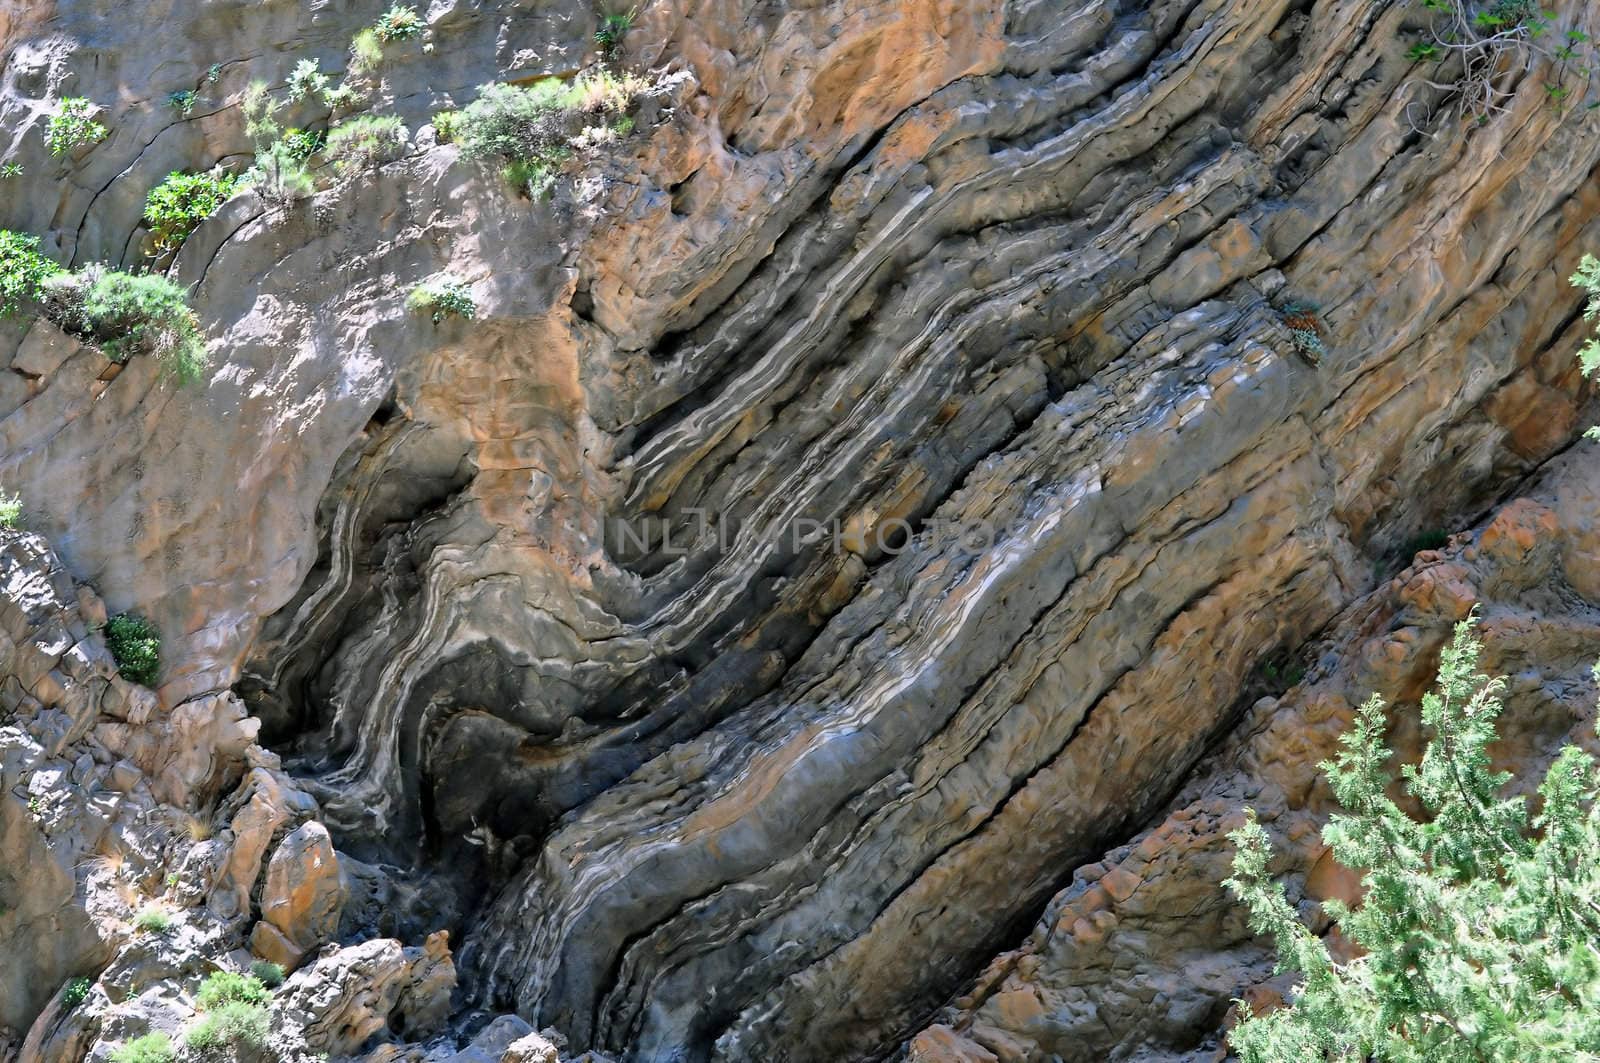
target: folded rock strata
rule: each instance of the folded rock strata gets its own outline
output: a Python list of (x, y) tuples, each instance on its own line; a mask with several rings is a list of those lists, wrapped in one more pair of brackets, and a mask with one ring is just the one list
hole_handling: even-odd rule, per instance
[[(237, 689), (294, 778), (259, 748), (220, 777), (197, 757), (144, 770), (178, 808), (222, 794), (231, 841), (193, 856), (209, 917), (312, 954), (264, 911), (306, 911), (312, 939), (397, 896), (391, 932), (414, 944), (444, 926), (460, 947), (463, 1006), (555, 1027), (574, 1045), (631, 1059), (856, 1060), (889, 1053), (1093, 870), (1081, 870), (1160, 816), (1207, 749), (1246, 723), (1260, 664), (1301, 646), (1377, 583), (1375, 571), (1421, 529), (1465, 524), (1567, 445), (1584, 419), (1573, 352), (1586, 328), (1566, 279), (1581, 252), (1600, 245), (1592, 120), (1549, 106), (1538, 71), (1512, 76), (1507, 115), (1467, 130), (1405, 52), (1425, 13), (1382, 0), (1112, 3), (1108, 0), (829, 0), (803, 7), (665, 0), (640, 6), (626, 61), (661, 72), (646, 120), (608, 154), (580, 160), (549, 206), (529, 205), (431, 134), (428, 116), (485, 82), (571, 72), (592, 52), (593, 11), (563, 0), (546, 6), (430, 4), (429, 43), (382, 67), (373, 102), (416, 132), (405, 157), (279, 214), (241, 196), (201, 227), (172, 264), (206, 327), (216, 368), (204, 386), (176, 390), (146, 358), (121, 369), (43, 323), (0, 324), (0, 473), (75, 577), (155, 619), (167, 637), (161, 713), (237, 713)], [(0, 15), (8, 78), (0, 121), (30, 171), (52, 172), (38, 132), (53, 97), (83, 94), (125, 116), (65, 176), (0, 208), (0, 224), (42, 233), (64, 262), (132, 256), (143, 192), (169, 170), (234, 158), (248, 149), (235, 103), (251, 77), (281, 83), (299, 55), (333, 65), (370, 13), (282, 2), (111, 8), (103, 0), (59, 0)], [(434, 327), (401, 307), (409, 286), (447, 269), (472, 281), (477, 319)], [(287, 854), (264, 906), (254, 889), (284, 836), (318, 822), (347, 859), (338, 884)], [(983, 988), (927, 1038), (1028, 1042)], [(182, 119), (164, 101), (218, 62), (206, 108)], [(181, 70), (131, 41), (157, 23), (191, 49)], [(1169, 1039), (1200, 1035), (1220, 996), (1189, 995)], [(1322, 354), (1299, 347), (1284, 320), (1293, 304), (1314, 304)], [(1600, 35), (1600, 10), (1572, 0), (1553, 5), (1557, 25)], [(52, 972), (109, 960), (88, 929)], [(1219, 954), (1208, 994), (1258, 960)], [(1154, 954), (1125, 984), (1159, 984), (1171, 962)], [(33, 988), (0, 1021), (22, 1026), (42, 1004)]]

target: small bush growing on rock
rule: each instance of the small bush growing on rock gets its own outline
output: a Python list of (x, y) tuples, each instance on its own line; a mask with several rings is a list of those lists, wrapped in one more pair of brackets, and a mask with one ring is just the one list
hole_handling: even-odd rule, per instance
[(142, 933), (163, 934), (172, 927), (172, 918), (170, 914), (162, 909), (152, 907), (141, 910), (135, 917), (133, 921), (134, 928)]
[(108, 358), (121, 363), (138, 354), (154, 355), (182, 384), (197, 380), (206, 366), (206, 351), (195, 315), (188, 305), (182, 289), (162, 276), (151, 274), (131, 274), (90, 266), (73, 275), (54, 278), (45, 291), (46, 311), (57, 324), (99, 345)]
[(416, 9), (410, 6), (394, 4), (382, 13), (372, 29), (379, 42), (388, 43), (413, 39), (421, 35), (423, 31), (423, 22)]
[(63, 99), (57, 112), (48, 121), (45, 134), (47, 147), (53, 156), (61, 156), (72, 152), (81, 147), (93, 145), (104, 139), (108, 132), (105, 126), (94, 119), (94, 107), (87, 98), (76, 97)]
[(406, 302), (408, 311), (429, 313), (434, 324), (441, 324), (446, 317), (455, 316), (470, 320), (475, 316), (476, 307), (468, 283), (450, 276), (445, 276), (439, 280), (419, 285), (409, 293)]
[(191, 114), (198, 99), (198, 93), (193, 90), (181, 90), (170, 93), (167, 98), (168, 104), (182, 116), (186, 117)]
[(333, 127), (328, 133), (322, 149), (324, 156), (333, 162), (341, 174), (349, 174), (393, 160), (403, 152), (407, 143), (407, 130), (397, 117), (365, 115), (347, 120)]
[(18, 526), (22, 512), (22, 500), (20, 495), (14, 494), (8, 496), (0, 490), (0, 528), (7, 529), (13, 529)]
[(110, 1057), (111, 1063), (175, 1063), (176, 1055), (169, 1037), (165, 1033), (155, 1032), (140, 1037), (113, 1051)]
[(315, 191), (315, 182), (296, 146), (281, 140), (272, 144), (256, 156), (255, 164), (245, 177), (248, 183), (266, 205), (276, 208), (286, 208), (297, 201), (311, 196)]
[(510, 182), (537, 197), (552, 184), (557, 171), (586, 127), (619, 118), (645, 86), (643, 79), (601, 71), (566, 82), (549, 77), (524, 88), (500, 83), (481, 87), (478, 97), (454, 118), (452, 134), (468, 159), (499, 158), (506, 161), (505, 175)]
[(70, 1011), (75, 1009), (82, 1004), (87, 997), (93, 984), (90, 978), (84, 977), (73, 977), (66, 982), (62, 995), (62, 1005), (65, 1010)]
[(24, 173), (24, 167), (18, 163), (5, 163), (0, 165), (0, 179), (7, 179), (19, 177)]
[(206, 173), (173, 172), (149, 194), (144, 215), (158, 251), (176, 250), (202, 221), (214, 213), (234, 194), (241, 180), (239, 176), (215, 169)]
[(104, 628), (104, 637), (108, 648), (117, 662), (120, 674), (128, 680), (149, 686), (155, 682), (159, 671), (159, 634), (149, 621), (136, 615), (120, 614), (109, 619)]
[(315, 59), (307, 58), (299, 61), (293, 69), (287, 80), (287, 85), (289, 100), (297, 102), (306, 98), (318, 98), (328, 91), (330, 80), (329, 76), (321, 72), (318, 63)]
[(375, 29), (367, 28), (358, 32), (352, 40), (350, 49), (351, 55), (350, 70), (355, 73), (369, 73), (379, 68), (383, 61), (382, 44)]
[(62, 271), (60, 267), (39, 253), (39, 238), (28, 234), (0, 229), (0, 318), (11, 317), (24, 307), (37, 302), (41, 299), (45, 282)]
[(625, 12), (602, 14), (599, 26), (594, 35), (595, 42), (603, 54), (609, 56), (619, 49), (627, 32), (631, 27), (636, 15), (636, 8)]
[(197, 1005), (202, 1010), (211, 1011), (218, 1010), (230, 1004), (264, 1006), (271, 1000), (271, 994), (260, 977), (223, 971), (218, 971), (206, 976), (197, 995)]
[(187, 1031), (184, 1038), (186, 1046), (207, 1059), (216, 1058), (220, 1053), (230, 1050), (234, 1053), (265, 1051), (270, 1035), (268, 1010), (264, 1005), (232, 1002), (211, 1011)]
[(282, 985), (285, 979), (285, 972), (282, 966), (273, 962), (262, 960), (255, 960), (251, 966), (251, 973), (267, 988), (274, 989)]

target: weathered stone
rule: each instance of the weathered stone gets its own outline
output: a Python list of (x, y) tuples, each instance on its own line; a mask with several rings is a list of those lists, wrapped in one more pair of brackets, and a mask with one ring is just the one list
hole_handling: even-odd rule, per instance
[(310, 821), (288, 834), (272, 853), (260, 897), (261, 918), (252, 935), (252, 947), (261, 957), (293, 969), (304, 955), (330, 940), (337, 930), (346, 894), (333, 844), (324, 825)]

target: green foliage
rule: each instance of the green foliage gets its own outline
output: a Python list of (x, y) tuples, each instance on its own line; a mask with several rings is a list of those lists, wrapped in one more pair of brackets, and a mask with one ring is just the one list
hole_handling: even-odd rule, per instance
[(18, 163), (5, 163), (0, 165), (0, 179), (6, 179), (20, 177), (24, 172), (24, 167)]
[(182, 90), (170, 93), (167, 98), (168, 104), (181, 115), (186, 117), (191, 114), (198, 99), (198, 93), (193, 90)]
[(341, 83), (338, 87), (329, 89), (323, 94), (323, 102), (331, 110), (348, 110), (357, 106), (362, 102), (364, 95), (360, 89), (348, 83)]
[(352, 40), (350, 49), (351, 53), (351, 71), (364, 73), (374, 71), (382, 65), (383, 59), (382, 44), (375, 29), (367, 28), (358, 32)]
[(322, 150), (327, 136), (323, 131), (292, 128), (285, 130), (281, 142), (286, 150), (297, 160), (304, 162)]
[(282, 104), (272, 98), (265, 82), (255, 79), (246, 88), (240, 106), (246, 120), (246, 133), (260, 152), (281, 138), (282, 128), (276, 117)]
[(156, 681), (159, 671), (159, 634), (150, 622), (136, 615), (122, 614), (110, 618), (104, 627), (104, 637), (108, 647), (118, 665), (119, 673), (128, 680), (149, 686)]
[(1229, 1036), (1244, 1063), (1301, 1063), (1308, 1060), (1375, 1060), (1411, 1063), (1587, 1059), (1600, 1048), (1600, 773), (1593, 758), (1573, 746), (1560, 752), (1538, 792), (1543, 804), (1530, 819), (1526, 799), (1505, 793), (1509, 775), (1491, 770), (1487, 748), (1494, 739), (1503, 681), (1478, 674), (1480, 647), (1467, 620), (1442, 655), (1436, 689), (1424, 697), (1420, 714), (1429, 739), (1419, 763), (1402, 768), (1400, 786), (1422, 814), (1413, 819), (1389, 796), (1391, 751), (1384, 745), (1385, 707), (1375, 696), (1361, 708), (1335, 759), (1323, 765), (1343, 812), (1332, 817), (1322, 836), (1341, 865), (1365, 869), (1365, 901), (1354, 911), (1331, 899), (1322, 906), (1362, 954), (1339, 962), (1305, 926), (1269, 874), (1270, 839), (1253, 817), (1231, 836), (1237, 847), (1230, 887), (1247, 904), (1253, 928), (1276, 939), (1281, 967), (1303, 976), (1289, 1007), (1243, 1021)]
[(173, 172), (148, 195), (144, 218), (150, 227), (156, 248), (160, 251), (176, 250), (202, 221), (216, 211), (233, 195), (241, 179), (218, 168), (206, 173)]
[(137, 1038), (112, 1052), (110, 1058), (111, 1063), (175, 1063), (176, 1055), (169, 1037), (165, 1033), (155, 1032)]
[(416, 9), (408, 5), (394, 4), (382, 13), (371, 30), (380, 43), (388, 43), (413, 39), (421, 35), (423, 31), (423, 22)]
[(185, 1033), (185, 1044), (189, 1049), (205, 1054), (212, 1054), (231, 1049), (235, 1055), (241, 1052), (260, 1052), (266, 1049), (270, 1035), (268, 1010), (264, 1005), (239, 1002), (229, 1002), (211, 1011)]
[(442, 142), (453, 142), (457, 137), (457, 129), (461, 112), (457, 110), (446, 110), (434, 114), (431, 120), (437, 139)]
[(304, 146), (286, 140), (275, 141), (256, 155), (255, 164), (246, 176), (246, 180), (266, 204), (273, 207), (284, 208), (301, 199), (311, 196), (315, 190), (315, 181), (305, 164), (305, 157), (300, 153)]
[(0, 529), (15, 529), (19, 524), (22, 512), (22, 500), (20, 495), (14, 494), (8, 496), (0, 490)]
[(47, 147), (53, 156), (62, 156), (85, 146), (96, 144), (106, 137), (108, 129), (93, 118), (94, 107), (86, 98), (75, 97), (62, 99), (58, 112), (48, 120), (45, 136)]
[(208, 69), (206, 76), (206, 80), (207, 84), (213, 85), (217, 84), (220, 79), (221, 71), (221, 64), (212, 64)]
[(262, 960), (255, 960), (251, 966), (251, 972), (267, 989), (274, 989), (282, 985), (285, 979), (285, 972), (282, 966), (273, 962)]
[(428, 313), (435, 325), (442, 323), (446, 317), (455, 316), (470, 320), (475, 316), (476, 306), (471, 294), (470, 286), (462, 280), (447, 275), (439, 280), (419, 285), (410, 292), (406, 301), (407, 310)]
[(599, 25), (594, 35), (595, 42), (602, 52), (609, 56), (620, 48), (624, 37), (632, 25), (638, 9), (632, 9), (624, 13), (602, 13)]
[(73, 1010), (82, 1004), (87, 997), (93, 984), (90, 978), (84, 977), (74, 977), (67, 981), (62, 992), (62, 1006), (67, 1011)]
[(453, 117), (451, 133), (468, 159), (497, 157), (506, 161), (503, 171), (508, 181), (536, 198), (548, 190), (576, 142), (590, 126), (620, 120), (644, 85), (640, 79), (603, 70), (567, 83), (551, 77), (525, 87), (494, 83), (481, 87), (477, 98)]
[(119, 363), (139, 354), (151, 354), (181, 383), (191, 383), (203, 374), (207, 358), (197, 319), (187, 303), (183, 290), (163, 276), (152, 274), (131, 274), (90, 266), (61, 283), (51, 284), (48, 294), (53, 319), (63, 327), (97, 343), (108, 357)]
[(343, 121), (329, 130), (322, 149), (324, 156), (333, 162), (341, 174), (345, 175), (376, 166), (399, 157), (406, 148), (408, 133), (398, 117), (363, 115)]
[[(1588, 297), (1584, 313), (1585, 321), (1594, 322), (1600, 319), (1600, 260), (1591, 254), (1584, 254), (1577, 271), (1570, 277), (1570, 283), (1583, 289)], [(1600, 363), (1600, 340), (1592, 336), (1584, 344), (1578, 354), (1581, 372), (1586, 377), (1592, 377)], [(1586, 433), (1587, 438), (1600, 439), (1600, 427), (1590, 427)], [(0, 276), (0, 297), (4, 297), (4, 279)], [(4, 314), (4, 304), (0, 302), (0, 317)], [(0, 252), (0, 262), (4, 262), (4, 255)], [(1600, 325), (1596, 325), (1596, 331), (1600, 333)]]
[(45, 282), (62, 272), (60, 267), (39, 253), (39, 238), (33, 235), (0, 229), (0, 318), (11, 317), (23, 308), (39, 301), (42, 296)]
[(218, 970), (207, 976), (202, 984), (197, 997), (197, 1005), (201, 1010), (212, 1011), (218, 1010), (229, 1004), (241, 1004), (264, 1007), (271, 999), (271, 993), (259, 977)]
[(172, 927), (172, 918), (169, 913), (159, 908), (150, 907), (142, 910), (136, 915), (133, 921), (134, 928), (140, 932), (159, 934), (164, 933)]
[(293, 69), (287, 80), (288, 95), (290, 100), (296, 102), (309, 98), (320, 98), (329, 90), (330, 77), (320, 71), (318, 62), (314, 59), (307, 58), (299, 61)]
[(1433, 61), (1442, 57), (1442, 51), (1436, 43), (1430, 42), (1420, 42), (1413, 45), (1407, 52), (1406, 57), (1413, 61)]
[(1536, 0), (1497, 0), (1482, 7), (1479, 0), (1423, 0), (1423, 7), (1435, 13), (1428, 39), (1412, 47), (1406, 54), (1412, 61), (1460, 60), (1449, 67), (1451, 80), (1444, 83), (1429, 82), (1434, 88), (1447, 90), (1446, 105), (1477, 127), (1486, 126), (1494, 117), (1508, 113), (1515, 86), (1506, 84), (1505, 71), (1515, 65), (1531, 70), (1543, 60), (1553, 64), (1554, 79), (1543, 86), (1550, 104), (1562, 108), (1573, 90), (1568, 83), (1586, 85), (1593, 56), (1586, 33), (1574, 29), (1558, 35), (1554, 15), (1542, 11)]

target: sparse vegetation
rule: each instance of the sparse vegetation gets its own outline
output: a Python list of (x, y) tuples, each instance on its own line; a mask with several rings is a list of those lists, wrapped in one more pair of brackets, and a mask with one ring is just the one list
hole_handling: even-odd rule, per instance
[(265, 1005), (271, 1000), (271, 994), (260, 978), (252, 974), (247, 975), (224, 971), (216, 971), (204, 978), (197, 997), (197, 1006), (202, 1010), (216, 1010), (228, 1004), (239, 1003), (250, 1005)]
[(137, 1038), (112, 1052), (110, 1058), (111, 1063), (174, 1063), (177, 1058), (170, 1039), (165, 1033), (155, 1032)]
[(94, 106), (84, 97), (70, 97), (62, 100), (58, 111), (48, 121), (45, 134), (47, 147), (53, 156), (66, 155), (82, 147), (91, 146), (103, 140), (108, 134), (106, 127), (94, 119)]
[(295, 103), (308, 98), (320, 98), (328, 91), (330, 83), (329, 76), (321, 72), (317, 60), (307, 58), (299, 61), (293, 69), (287, 80), (288, 98)]
[(264, 1005), (232, 1002), (210, 1011), (186, 1032), (184, 1040), (187, 1048), (199, 1053), (214, 1055), (223, 1052), (232, 1052), (235, 1058), (241, 1053), (256, 1053), (266, 1049), (270, 1033), (268, 1010)]
[(54, 276), (45, 287), (46, 312), (58, 325), (98, 345), (107, 356), (119, 364), (140, 353), (154, 356), (181, 383), (193, 382), (203, 374), (207, 358), (197, 319), (189, 307), (182, 289), (162, 276), (151, 274), (130, 274), (89, 265), (75, 274)]
[(453, 137), (461, 146), (463, 155), (470, 159), (498, 158), (503, 160), (506, 179), (535, 198), (547, 192), (578, 139), (587, 127), (618, 121), (646, 85), (640, 78), (601, 70), (569, 82), (546, 78), (526, 88), (504, 84), (483, 85), (476, 100), (459, 111), (451, 123)]
[(341, 175), (349, 175), (393, 160), (403, 153), (408, 139), (407, 130), (397, 117), (363, 115), (340, 123), (329, 131), (322, 148), (323, 155), (333, 163)]
[(198, 99), (198, 93), (193, 90), (181, 90), (168, 94), (167, 103), (182, 116), (186, 117), (191, 114)]
[(72, 1011), (82, 1004), (87, 997), (92, 987), (92, 980), (81, 976), (68, 979), (62, 993), (62, 1006), (67, 1011)]
[(1289, 331), (1296, 350), (1301, 356), (1314, 365), (1319, 363), (1326, 351), (1323, 339), (1326, 327), (1319, 315), (1319, 308), (1314, 304), (1303, 302), (1289, 302), (1278, 309), (1279, 316)]
[(1352, 946), (1340, 960), (1307, 927), (1270, 874), (1271, 839), (1253, 817), (1230, 836), (1238, 848), (1228, 885), (1249, 907), (1253, 929), (1276, 940), (1281, 968), (1302, 975), (1287, 1006), (1257, 1017), (1241, 1004), (1245, 1017), (1228, 1038), (1244, 1063), (1302, 1063), (1307, 1060), (1466, 1061), (1572, 1060), (1593, 1058), (1600, 1047), (1600, 782), (1595, 759), (1574, 745), (1561, 751), (1541, 784), (1532, 818), (1528, 799), (1505, 793), (1512, 776), (1492, 770), (1488, 747), (1495, 740), (1504, 682), (1478, 673), (1479, 646), (1467, 620), (1442, 654), (1436, 688), (1423, 698), (1419, 715), (1429, 738), (1420, 760), (1393, 778), (1384, 704), (1375, 696), (1360, 709), (1335, 758), (1322, 766), (1343, 812), (1331, 817), (1322, 837), (1341, 866), (1364, 870), (1364, 897), (1356, 908), (1328, 899), (1321, 906)]
[(602, 13), (598, 27), (594, 35), (595, 42), (604, 56), (610, 57), (621, 48), (624, 37), (632, 25), (638, 9), (631, 9), (625, 12)]
[(350, 68), (352, 73), (370, 73), (382, 66), (383, 58), (382, 44), (375, 29), (368, 28), (360, 31), (353, 37), (350, 48), (351, 56)]
[(3, 490), (0, 490), (0, 529), (13, 529), (19, 526), (23, 505), (21, 496), (17, 494), (6, 495)]
[(1474, 0), (1423, 0), (1423, 7), (1434, 13), (1428, 38), (1414, 45), (1406, 55), (1414, 61), (1443, 62), (1454, 60), (1452, 80), (1423, 83), (1446, 94), (1442, 106), (1454, 110), (1477, 125), (1485, 125), (1496, 115), (1506, 113), (1518, 78), (1540, 60), (1550, 61), (1555, 82), (1544, 85), (1549, 102), (1560, 107), (1569, 95), (1569, 74), (1585, 80), (1594, 54), (1587, 34), (1575, 28), (1559, 33), (1550, 14), (1543, 12), (1534, 0), (1496, 0), (1480, 8)]
[(218, 168), (206, 173), (173, 172), (149, 194), (144, 215), (158, 252), (175, 251), (204, 219), (217, 211), (236, 191), (241, 179)]
[(251, 964), (251, 972), (267, 989), (274, 989), (282, 985), (286, 977), (284, 969), (280, 964), (258, 959)]
[(154, 907), (149, 907), (140, 911), (133, 920), (133, 925), (136, 930), (145, 933), (159, 934), (164, 933), (172, 927), (172, 916), (164, 910)]
[(104, 628), (105, 641), (118, 665), (120, 674), (128, 680), (148, 686), (154, 684), (159, 672), (159, 634), (149, 621), (136, 615), (123, 614), (110, 618)]
[(315, 190), (315, 181), (305, 164), (305, 158), (297, 153), (294, 147), (283, 141), (277, 141), (256, 155), (255, 164), (246, 176), (250, 186), (267, 205), (277, 208), (285, 208), (297, 201), (311, 196)]
[(383, 44), (414, 39), (422, 34), (424, 27), (423, 21), (415, 8), (407, 5), (394, 4), (382, 13), (372, 29), (377, 40)]
[(5, 163), (0, 165), (0, 179), (8, 179), (22, 176), (24, 172), (24, 167), (18, 163)]
[[(1576, 272), (1570, 277), (1570, 283), (1583, 289), (1588, 297), (1584, 312), (1585, 320), (1592, 323), (1600, 321), (1600, 260), (1591, 254), (1584, 254)], [(1587, 378), (1591, 378), (1600, 366), (1600, 338), (1591, 335), (1580, 350), (1578, 355), (1581, 373)], [(1587, 437), (1593, 439), (1600, 438), (1600, 427), (1591, 427), (1586, 432)], [(2, 282), (0, 282), (0, 295), (4, 295)], [(1596, 324), (1596, 331), (1600, 333), (1600, 324)]]
[(0, 318), (11, 317), (24, 308), (33, 305), (41, 299), (45, 283), (62, 272), (57, 264), (39, 253), (40, 239), (33, 235), (0, 229)]
[(442, 323), (447, 317), (454, 316), (469, 320), (475, 316), (476, 308), (469, 285), (460, 279), (447, 275), (438, 280), (419, 285), (410, 292), (406, 301), (407, 309), (416, 312), (428, 313), (435, 325)]

